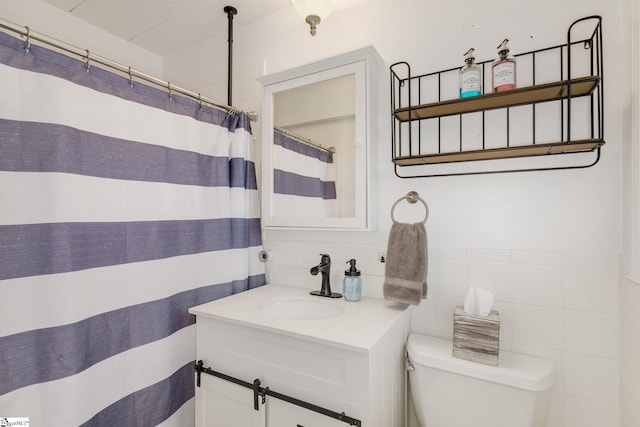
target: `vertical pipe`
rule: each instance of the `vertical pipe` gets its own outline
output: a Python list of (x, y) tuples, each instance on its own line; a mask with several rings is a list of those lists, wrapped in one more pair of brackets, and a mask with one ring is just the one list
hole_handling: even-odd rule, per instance
[[(534, 102), (532, 105), (532, 144), (535, 145), (536, 143), (536, 105)], [(534, 51), (532, 54), (532, 83), (535, 87), (536, 83), (536, 55)]]
[(232, 71), (233, 49), (232, 47), (233, 43), (233, 21), (234, 17), (237, 13), (237, 8), (230, 6), (225, 6), (223, 11), (227, 14), (228, 20), (228, 88), (227, 105), (232, 106)]

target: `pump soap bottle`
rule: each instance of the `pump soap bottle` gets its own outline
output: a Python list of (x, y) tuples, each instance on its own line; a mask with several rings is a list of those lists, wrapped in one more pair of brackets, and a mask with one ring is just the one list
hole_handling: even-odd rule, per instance
[(516, 62), (514, 57), (509, 55), (509, 49), (507, 45), (509, 40), (505, 39), (498, 47), (498, 57), (493, 61), (492, 68), (492, 84), (494, 92), (500, 92), (515, 89), (516, 85)]
[(460, 98), (463, 98), (480, 95), (482, 90), (481, 68), (475, 62), (474, 48), (470, 48), (464, 55), (465, 59), (465, 65), (460, 70), (460, 80), (459, 84)]
[(345, 271), (345, 276), (343, 280), (343, 296), (346, 301), (360, 301), (362, 292), (361, 273), (356, 267), (356, 259), (351, 259), (347, 262), (351, 265), (349, 269)]

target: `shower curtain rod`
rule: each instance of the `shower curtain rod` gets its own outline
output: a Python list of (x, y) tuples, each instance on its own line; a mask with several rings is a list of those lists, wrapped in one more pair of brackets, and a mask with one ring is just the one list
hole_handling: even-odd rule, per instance
[(288, 137), (293, 139), (297, 141), (311, 146), (318, 149), (334, 154), (336, 151), (335, 147), (325, 147), (319, 144), (315, 143), (310, 139), (294, 134), (287, 130), (283, 128), (275, 128), (273, 129), (283, 134)]
[[(25, 39), (25, 51), (28, 52), (32, 41), (38, 41), (72, 55), (78, 56), (85, 60), (88, 69), (93, 62), (105, 66), (124, 74), (129, 77), (131, 81), (136, 78), (163, 88), (168, 90), (169, 94), (174, 93), (178, 93), (193, 99), (201, 103), (205, 103), (216, 108), (223, 110), (229, 114), (234, 114), (240, 110), (232, 106), (222, 104), (200, 94), (178, 86), (146, 73), (136, 70), (131, 67), (92, 52), (87, 49), (82, 49), (70, 44), (56, 39), (50, 36), (34, 31), (29, 26), (22, 26), (2, 18), (0, 18), (0, 29), (7, 30), (18, 34)], [(257, 112), (246, 112), (252, 122), (257, 120)]]

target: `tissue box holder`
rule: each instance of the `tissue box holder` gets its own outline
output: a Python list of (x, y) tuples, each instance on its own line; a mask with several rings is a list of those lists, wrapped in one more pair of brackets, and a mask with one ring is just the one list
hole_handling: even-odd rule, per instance
[(453, 344), (453, 357), (459, 358), (492, 366), (498, 366), (499, 354), (499, 335), (500, 325), (499, 312), (493, 309), (488, 316), (479, 316), (465, 313), (463, 306), (457, 306), (454, 313)]

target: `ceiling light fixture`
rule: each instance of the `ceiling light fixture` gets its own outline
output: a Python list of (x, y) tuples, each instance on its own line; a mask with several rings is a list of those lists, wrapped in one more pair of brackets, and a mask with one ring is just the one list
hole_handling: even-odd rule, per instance
[(335, 4), (336, 0), (292, 0), (292, 3), (296, 11), (305, 21), (310, 27), (310, 34), (315, 37), (317, 26), (323, 20), (331, 13)]

